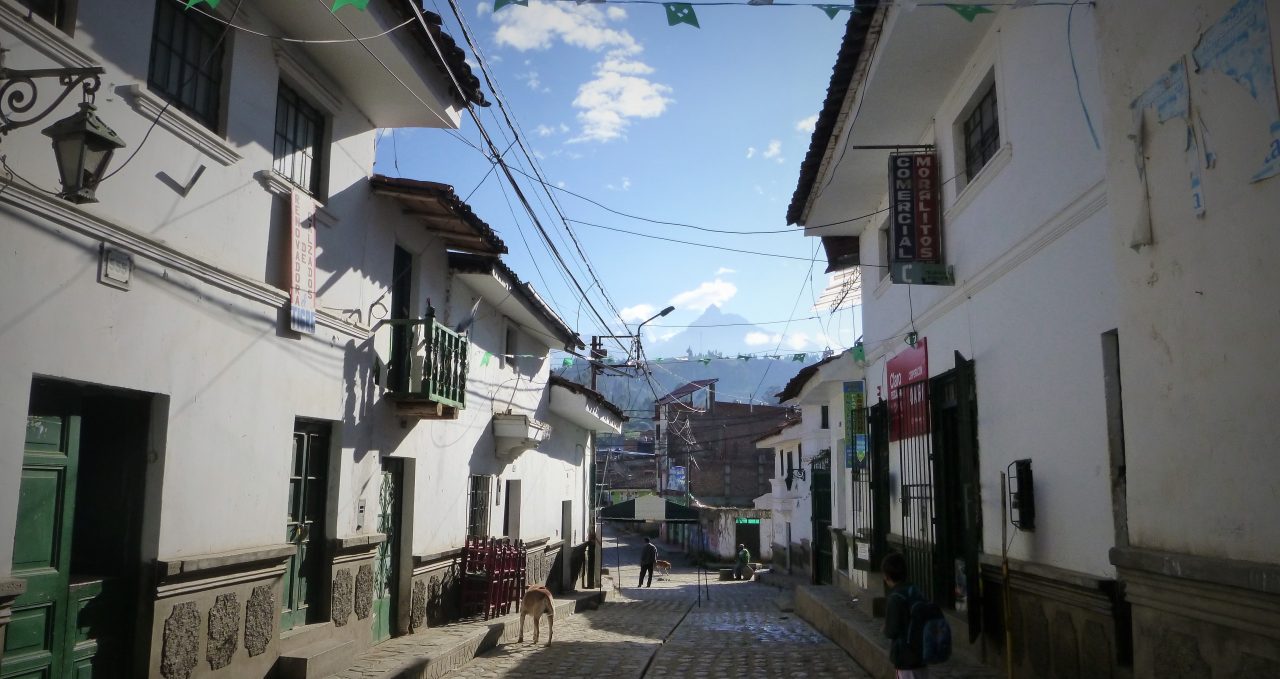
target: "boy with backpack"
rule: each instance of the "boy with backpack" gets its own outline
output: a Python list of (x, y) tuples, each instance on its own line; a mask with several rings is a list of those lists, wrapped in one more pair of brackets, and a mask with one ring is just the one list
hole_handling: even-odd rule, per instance
[(885, 634), (890, 640), (890, 659), (895, 669), (897, 679), (928, 679), (927, 665), (944, 661), (950, 656), (950, 630), (938, 606), (928, 601), (922, 592), (910, 582), (907, 563), (902, 554), (894, 552), (887, 555), (882, 561), (881, 570), (888, 592), (886, 606)]

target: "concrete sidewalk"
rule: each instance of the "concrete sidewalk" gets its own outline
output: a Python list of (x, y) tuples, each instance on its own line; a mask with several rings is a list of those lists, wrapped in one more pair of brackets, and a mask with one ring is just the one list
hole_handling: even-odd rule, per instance
[[(463, 666), (474, 658), (501, 643), (515, 642), (519, 632), (519, 614), (514, 613), (489, 620), (469, 620), (431, 628), (390, 640), (365, 651), (346, 669), (331, 675), (331, 679), (434, 679)], [(587, 590), (556, 595), (556, 620), (562, 620), (580, 611), (597, 607), (604, 597), (604, 591)], [(532, 627), (526, 629), (527, 638), (532, 636)]]
[[(795, 588), (795, 609), (797, 614), (841, 647), (874, 678), (881, 679), (893, 679), (894, 671), (889, 659), (888, 641), (883, 632), (883, 621), (872, 618), (857, 605), (846, 592), (832, 586), (804, 585)], [(965, 639), (953, 638), (954, 649), (950, 661), (929, 667), (930, 679), (1000, 679), (1004, 674), (970, 658), (960, 647), (968, 644)]]

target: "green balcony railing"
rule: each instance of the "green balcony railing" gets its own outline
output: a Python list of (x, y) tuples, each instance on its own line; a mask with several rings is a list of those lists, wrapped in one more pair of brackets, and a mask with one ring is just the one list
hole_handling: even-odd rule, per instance
[(430, 327), (431, 339), (427, 348), (427, 360), (424, 366), (424, 381), (427, 394), (432, 400), (461, 409), (465, 408), (468, 344), (468, 338), (440, 324), (433, 319)]
[(410, 398), (423, 399), (460, 409), (465, 408), (468, 338), (435, 321), (433, 313), (429, 311), (427, 317), (415, 319), (388, 319), (383, 322), (392, 327), (392, 349), (389, 390), (394, 394)]

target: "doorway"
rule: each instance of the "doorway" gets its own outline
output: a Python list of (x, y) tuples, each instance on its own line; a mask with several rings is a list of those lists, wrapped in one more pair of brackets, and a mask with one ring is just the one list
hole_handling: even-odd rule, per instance
[(973, 363), (956, 353), (955, 368), (934, 378), (931, 385), (931, 398), (934, 417), (935, 485), (936, 503), (935, 602), (953, 607), (958, 613), (967, 613), (971, 642), (981, 630), (979, 579), (979, 555), (981, 551), (981, 501), (979, 493), (979, 467), (976, 428), (977, 405)]
[(386, 537), (378, 546), (375, 564), (375, 573), (373, 611), (374, 619), (372, 637), (375, 644), (390, 638), (397, 630), (398, 599), (402, 504), (403, 476), (403, 460), (388, 457), (382, 459), (382, 472), (379, 499), (378, 530)]
[(6, 636), (0, 677), (130, 676), (135, 665), (134, 644), (138, 621), (141, 539), (151, 401), (150, 394), (39, 379), (33, 381), (27, 423), (12, 567), (12, 575), (26, 579), (27, 591), (15, 601)]
[(324, 614), (321, 598), (324, 589), (324, 571), (325, 519), (327, 512), (328, 470), (331, 425), (324, 423), (295, 420), (290, 477), (288, 516), (285, 529), (285, 541), (294, 546), (294, 553), (290, 556), (284, 575), (281, 631), (286, 631), (302, 625), (321, 621)]
[(811, 470), (811, 506), (814, 560), (812, 576), (814, 584), (831, 584), (833, 577), (833, 542), (830, 527), (832, 523), (830, 450), (820, 454), (813, 460)]

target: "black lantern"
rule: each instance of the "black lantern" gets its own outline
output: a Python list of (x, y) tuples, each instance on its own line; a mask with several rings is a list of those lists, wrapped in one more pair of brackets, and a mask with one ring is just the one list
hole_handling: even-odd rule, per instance
[(49, 126), (41, 132), (52, 139), (53, 146), (63, 189), (59, 196), (74, 203), (97, 202), (94, 194), (115, 150), (126, 146), (119, 136), (98, 118), (93, 105), (87, 102), (80, 104), (80, 110), (72, 115)]

